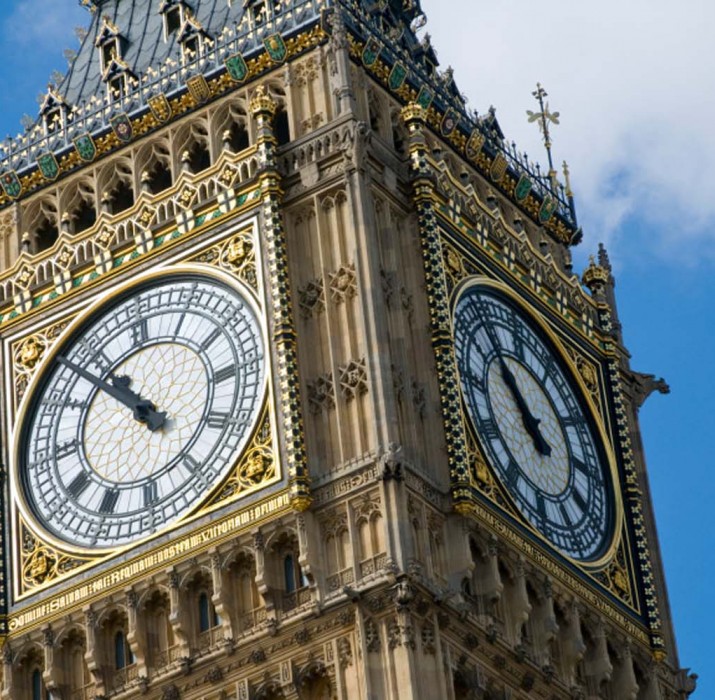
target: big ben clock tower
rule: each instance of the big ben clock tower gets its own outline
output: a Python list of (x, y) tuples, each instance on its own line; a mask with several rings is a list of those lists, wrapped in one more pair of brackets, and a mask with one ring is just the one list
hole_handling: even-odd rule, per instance
[(603, 249), (579, 278), (572, 269), (570, 249), (581, 241), (572, 198), (553, 172), (544, 178), (506, 142), (495, 116), (469, 113), (449, 71), (441, 72), (428, 38), (416, 34), (424, 19), (418, 0), (84, 0), (90, 25), (64, 79), (49, 87), (35, 124), (7, 150), (0, 174), (0, 432), (2, 436), (2, 697), (8, 700), (151, 698), (166, 700), (347, 700), (492, 699), (684, 700), (696, 685), (678, 663), (637, 421), (637, 409), (654, 385), (630, 368), (618, 321), (610, 264)]

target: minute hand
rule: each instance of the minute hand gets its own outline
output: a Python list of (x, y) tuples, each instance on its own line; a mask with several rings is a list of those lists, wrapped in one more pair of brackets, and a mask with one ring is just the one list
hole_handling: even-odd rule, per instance
[(539, 427), (540, 420), (533, 416), (520, 390), (513, 374), (502, 357), (500, 355), (499, 360), (502, 376), (505, 382), (513, 394), (522, 417), (523, 424), (525, 428), (534, 442), (536, 448), (543, 456), (550, 456), (552, 449), (543, 436)]
[(131, 410), (135, 419), (140, 422), (145, 424), (152, 432), (164, 425), (166, 412), (157, 412), (153, 403), (132, 391), (128, 387), (116, 386), (105, 381), (63, 357), (57, 356), (58, 362), (69, 368), (78, 375), (88, 381)]

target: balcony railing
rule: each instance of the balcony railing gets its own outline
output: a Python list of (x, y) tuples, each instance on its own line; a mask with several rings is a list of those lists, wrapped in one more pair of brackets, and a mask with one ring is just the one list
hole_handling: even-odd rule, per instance
[(110, 685), (113, 690), (117, 690), (127, 685), (138, 678), (138, 669), (136, 664), (131, 664), (121, 669), (115, 670), (112, 675)]
[(373, 574), (385, 568), (387, 563), (387, 557), (386, 553), (380, 553), (372, 557), (365, 559), (360, 562), (360, 578), (363, 578)]
[(224, 629), (222, 625), (218, 625), (207, 630), (199, 634), (198, 639), (198, 650), (203, 652), (214, 647), (220, 642), (224, 640)]
[(71, 700), (93, 700), (96, 694), (96, 688), (94, 683), (90, 683), (82, 687), (71, 690), (70, 696)]

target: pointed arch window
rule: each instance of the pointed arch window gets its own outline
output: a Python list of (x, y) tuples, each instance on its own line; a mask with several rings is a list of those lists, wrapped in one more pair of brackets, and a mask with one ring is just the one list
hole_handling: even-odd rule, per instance
[(69, 109), (67, 104), (57, 91), (50, 87), (47, 92), (40, 108), (40, 116), (42, 117), (45, 129), (47, 135), (57, 132), (63, 129), (66, 124)]
[(106, 17), (104, 17), (94, 45), (99, 51), (102, 72), (106, 72), (113, 61), (122, 59), (122, 39), (118, 27)]
[(164, 33), (164, 37), (167, 41), (176, 33), (180, 30), (186, 18), (188, 8), (182, 0), (163, 0), (159, 8), (159, 12), (163, 17)]
[(43, 695), (43, 683), (42, 674), (39, 669), (34, 669), (32, 673), (31, 682), (31, 686), (32, 700), (44, 700)]
[(181, 44), (183, 56), (185, 62), (193, 60), (201, 53), (205, 42), (210, 40), (209, 36), (200, 23), (187, 8), (183, 13), (185, 18), (178, 32), (177, 41)]
[(220, 625), (220, 618), (207, 592), (203, 591), (199, 594), (198, 601), (199, 625), (199, 632), (202, 633)]
[(123, 630), (119, 630), (115, 633), (114, 642), (114, 651), (115, 669), (120, 670), (126, 668), (134, 663), (134, 657)]

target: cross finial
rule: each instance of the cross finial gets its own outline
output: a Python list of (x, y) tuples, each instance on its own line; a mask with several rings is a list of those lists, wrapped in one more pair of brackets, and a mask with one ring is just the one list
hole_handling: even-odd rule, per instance
[(549, 165), (549, 178), (556, 189), (556, 172), (553, 166), (551, 148), (552, 144), (549, 129), (549, 124), (558, 125), (560, 113), (550, 111), (548, 102), (544, 103), (544, 98), (549, 96), (541, 84), (537, 82), (537, 89), (531, 93), (539, 103), (540, 111), (538, 112), (527, 110), (528, 119), (529, 123), (538, 122), (543, 138), (544, 144), (546, 148)]

